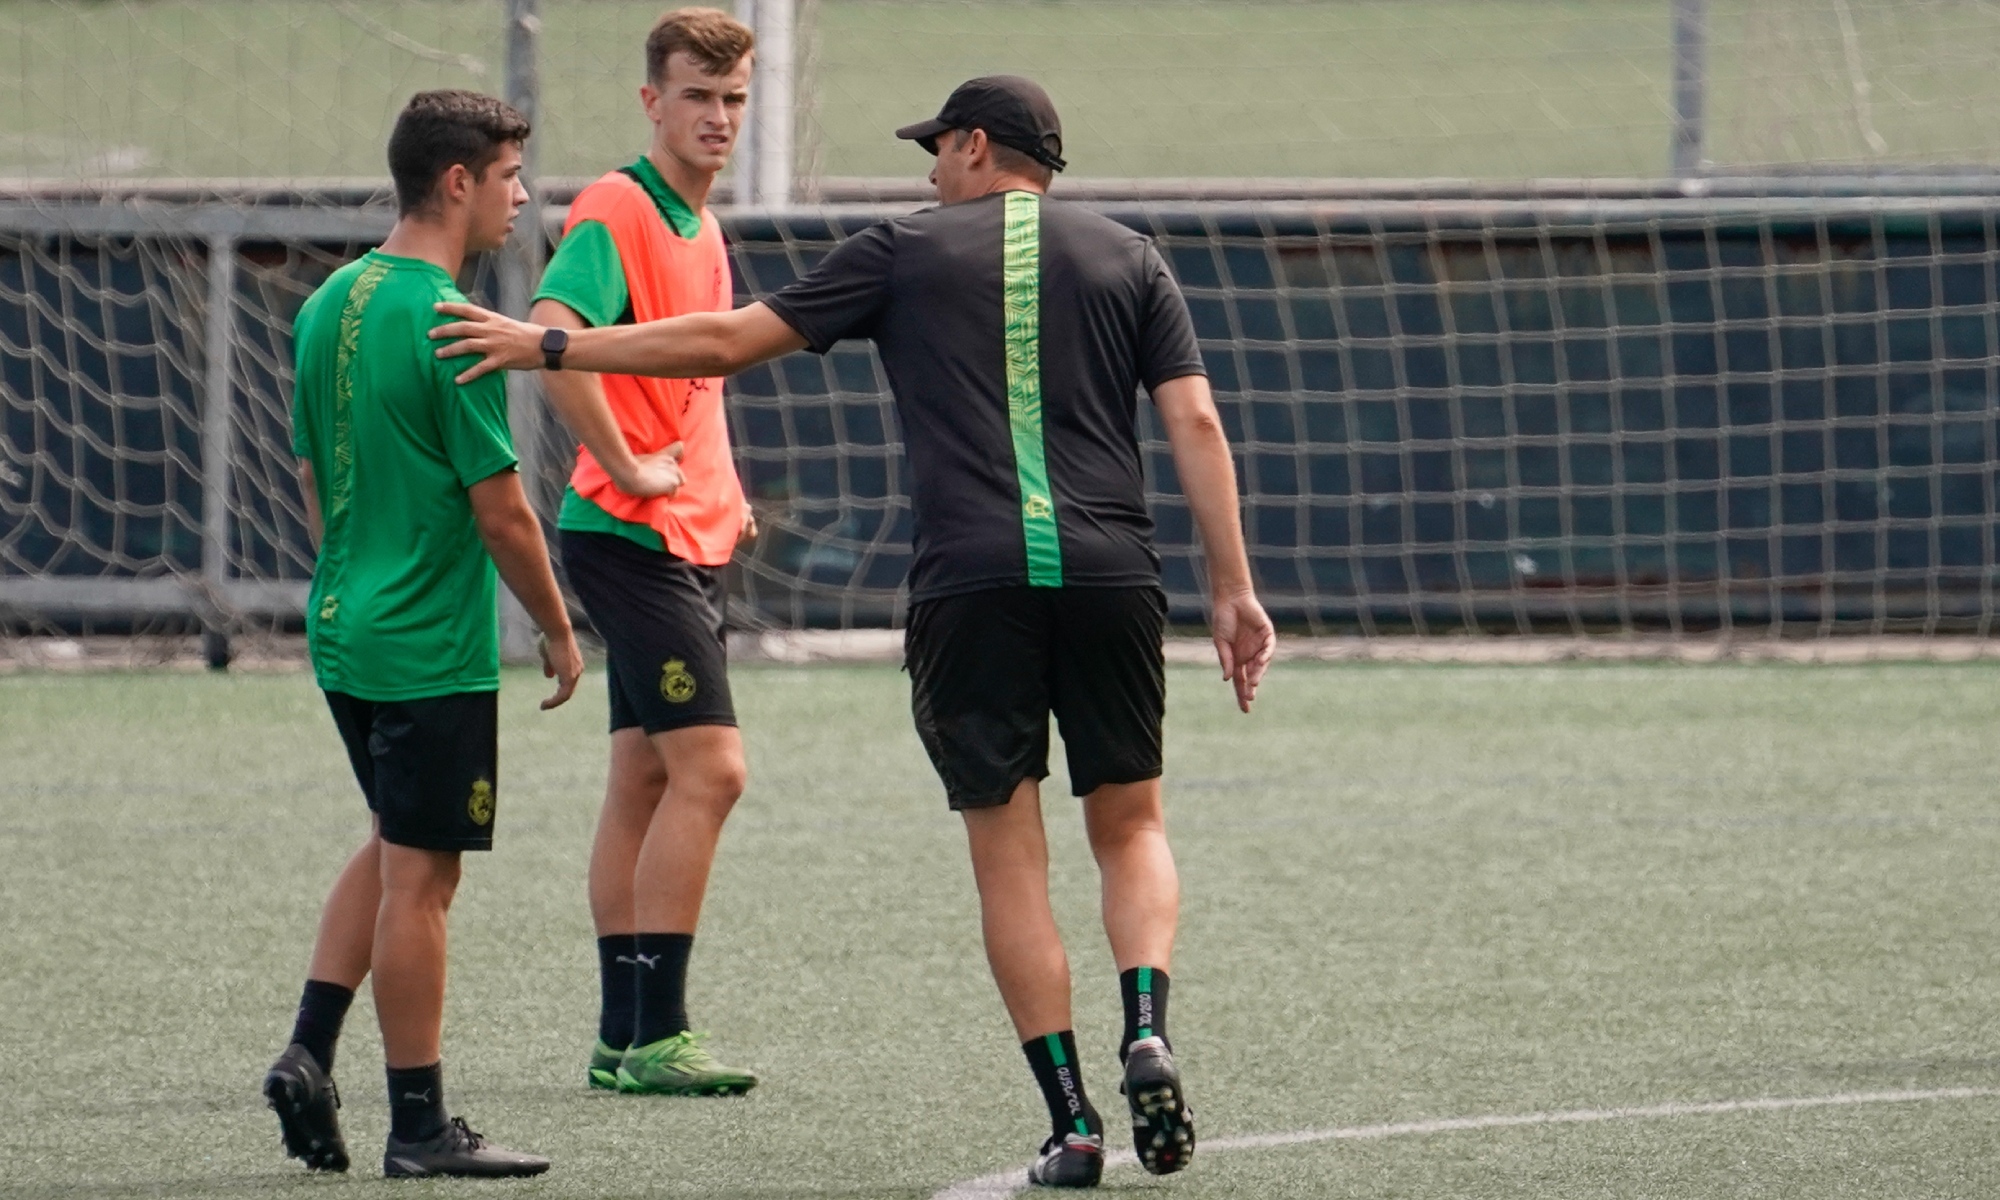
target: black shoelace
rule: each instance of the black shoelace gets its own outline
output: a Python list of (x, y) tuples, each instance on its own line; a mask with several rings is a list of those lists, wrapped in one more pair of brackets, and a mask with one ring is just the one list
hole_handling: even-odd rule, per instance
[(486, 1143), (482, 1135), (471, 1129), (463, 1117), (452, 1117), (449, 1124), (457, 1130), (467, 1149), (475, 1151), (484, 1148)]

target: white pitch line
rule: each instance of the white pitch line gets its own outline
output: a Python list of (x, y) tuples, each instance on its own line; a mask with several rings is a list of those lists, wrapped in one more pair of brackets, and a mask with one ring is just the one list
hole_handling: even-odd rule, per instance
[[(1488, 1115), (1232, 1137), (1200, 1142), (1198, 1152), (1210, 1154), (1233, 1150), (1271, 1148), (1329, 1141), (1370, 1140), (1476, 1130), (1713, 1115), (1743, 1112), (1768, 1112), (1827, 1107), (2000, 1097), (2000, 1088), (1968, 1088), (1840, 1093), (1817, 1096), (1763, 1098), (1696, 1103), (1676, 1102), (1649, 1106)], [(1024, 1166), (949, 1185), (932, 1196), (931, 1200), (1005, 1200), (1026, 1189)], [(1130, 1151), (1106, 1154), (1106, 1167), (1136, 1165), (1136, 1158)]]

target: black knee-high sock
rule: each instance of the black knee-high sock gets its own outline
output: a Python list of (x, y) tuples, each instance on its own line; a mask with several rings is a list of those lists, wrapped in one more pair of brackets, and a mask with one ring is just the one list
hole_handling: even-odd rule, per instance
[(615, 934), (597, 938), (597, 945), (600, 969), (601, 999), (599, 1038), (611, 1050), (623, 1050), (631, 1044), (634, 1028), (638, 966), (635, 958), (635, 934)]
[(331, 982), (309, 979), (305, 983), (291, 1038), (292, 1043), (303, 1045), (323, 1070), (330, 1074), (333, 1070), (336, 1043), (346, 1014), (355, 994), (353, 990)]
[(1125, 1014), (1125, 1027), (1119, 1051), (1120, 1062), (1125, 1060), (1130, 1045), (1141, 1038), (1157, 1036), (1171, 1046), (1166, 1030), (1167, 1001), (1170, 980), (1165, 970), (1149, 967), (1135, 967), (1120, 974), (1120, 984)]
[(1049, 1109), (1054, 1137), (1059, 1138), (1070, 1133), (1102, 1135), (1103, 1123), (1085, 1093), (1072, 1030), (1066, 1030), (1025, 1041), (1022, 1047)]
[(690, 933), (641, 933), (634, 934), (633, 949), (636, 1009), (632, 1037), (632, 1045), (643, 1046), (682, 1033), (689, 1028), (685, 1002), (685, 979), (694, 935)]
[(387, 1076), (393, 1138), (406, 1143), (427, 1140), (448, 1124), (443, 1098), (441, 1062), (429, 1066), (405, 1069), (387, 1068)]

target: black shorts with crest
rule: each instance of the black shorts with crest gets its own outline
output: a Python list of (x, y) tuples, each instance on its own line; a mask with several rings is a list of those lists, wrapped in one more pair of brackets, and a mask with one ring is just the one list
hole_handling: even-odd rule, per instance
[(325, 697), (370, 810), (376, 814), (383, 840), (396, 845), (439, 851), (491, 850), (497, 802), (497, 692), (470, 692), (399, 701), (372, 701), (329, 690)]
[(564, 573), (606, 649), (611, 731), (636, 727), (649, 734), (698, 725), (737, 726), (727, 674), (725, 615), (726, 593), (721, 569), (697, 565), (663, 551), (651, 550), (617, 534), (559, 530)]

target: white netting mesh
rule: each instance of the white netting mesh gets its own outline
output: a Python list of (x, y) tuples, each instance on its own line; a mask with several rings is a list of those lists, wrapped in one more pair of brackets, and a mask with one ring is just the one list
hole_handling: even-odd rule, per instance
[[(1313, 632), (1754, 628), (1772, 631), (1985, 631), (1992, 616), (1996, 368), (2000, 368), (1996, 212), (1984, 202), (1740, 203), (1726, 216), (1719, 204), (1648, 200), (1578, 205), (1565, 214), (1544, 203), (1113, 207), (1116, 216), (1159, 237), (1188, 295), (1242, 466), (1252, 557), (1267, 604)], [(738, 380), (736, 413), (747, 484), (793, 521), (750, 557), (750, 596), (781, 621), (818, 623), (888, 612), (907, 552), (907, 520), (878, 364), (858, 345), (815, 362), (789, 359)], [(1146, 443), (1170, 597), (1182, 618), (1199, 619), (1201, 601), (1192, 531), (1163, 443)], [(824, 246), (818, 229), (796, 222), (738, 232), (738, 253), (755, 288), (773, 287)]]
[[(887, 135), (972, 73), (1017, 69), (1045, 81), (1064, 110), (1074, 168), (1061, 185), (1161, 239), (1189, 295), (1239, 449), (1255, 566), (1274, 607), (1300, 631), (1703, 629), (1986, 632), (1993, 610), (1996, 362), (2000, 362), (1993, 176), (2000, 148), (2000, 6), (1968, 0), (1620, 0), (1584, 5), (1518, 0), (1159, 0), (801, 0), (790, 4), (796, 108), (771, 117), (796, 134), (787, 170), (795, 198), (913, 197), (928, 160)], [(310, 288), (388, 228), (382, 145), (395, 111), (420, 87), (507, 88), (510, 11), (538, 10), (536, 151), (554, 219), (574, 183), (631, 158), (647, 134), (636, 104), (642, 37), (665, 0), (0, 0), (0, 357), (0, 625), (13, 630), (289, 629), (309, 567), (288, 447), (290, 320)], [(742, 470), (768, 534), (738, 560), (739, 622), (773, 628), (894, 622), (909, 533), (904, 470), (880, 371), (864, 347), (752, 371), (730, 389)], [(745, 296), (779, 287), (881, 208), (836, 205), (783, 212), (736, 210), (726, 217)], [(1146, 447), (1177, 618), (1200, 619), (1197, 563), (1163, 446)], [(1654, 183), (1674, 162), (1676, 38), (1697, 27), (1702, 178)], [(533, 496), (551, 509), (570, 460), (565, 437), (524, 407)], [(489, 301), (503, 295), (490, 262), (467, 285)], [(1263, 203), (1181, 204), (1190, 195), (1266, 197)]]

